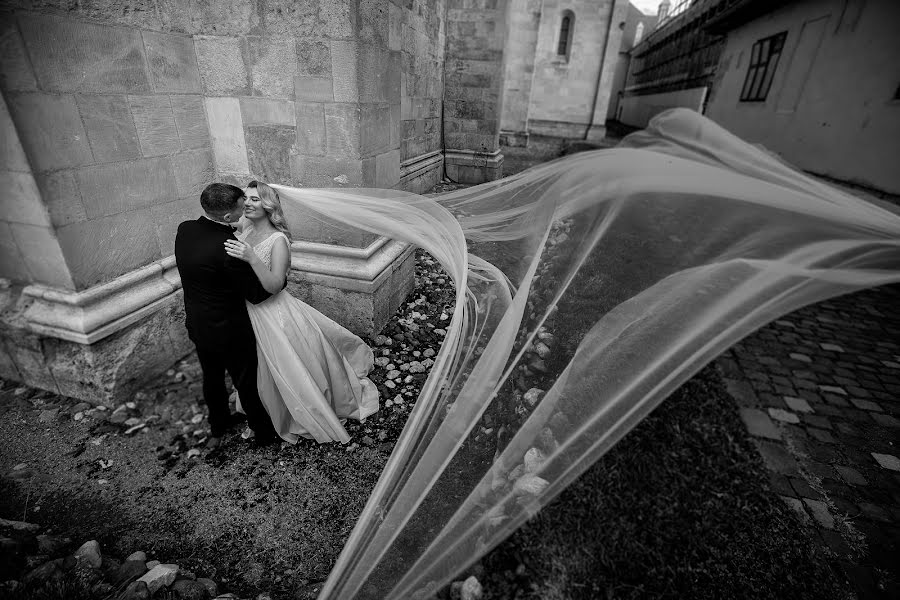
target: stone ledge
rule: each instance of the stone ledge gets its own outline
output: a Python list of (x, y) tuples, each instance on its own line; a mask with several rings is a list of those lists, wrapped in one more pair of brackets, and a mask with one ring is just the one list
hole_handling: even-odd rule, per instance
[(502, 146), (513, 147), (522, 147), (524, 148), (528, 146), (529, 134), (528, 132), (505, 131), (500, 131), (500, 143)]
[(489, 153), (466, 150), (446, 150), (444, 157), (448, 177), (454, 182), (476, 184), (499, 179), (502, 175), (502, 165), (504, 158), (499, 149)]
[(434, 187), (442, 178), (444, 157), (442, 151), (438, 150), (402, 162), (400, 166), (400, 180), (398, 188), (415, 193), (424, 193)]
[(30, 285), (23, 290), (22, 295), (32, 300), (24, 314), (28, 327), (37, 334), (83, 344), (92, 344), (148, 316), (163, 307), (181, 287), (173, 256), (121, 276), (107, 283), (79, 292), (68, 292), (40, 285)]

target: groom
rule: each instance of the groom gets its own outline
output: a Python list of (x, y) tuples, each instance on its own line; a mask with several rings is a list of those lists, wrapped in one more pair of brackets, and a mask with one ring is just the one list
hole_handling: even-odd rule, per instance
[(203, 395), (208, 408), (211, 432), (210, 447), (217, 446), (222, 436), (240, 420), (238, 415), (230, 414), (224, 376), (228, 372), (237, 390), (249, 425), (255, 434), (255, 444), (264, 445), (279, 440), (270, 419), (259, 398), (256, 381), (257, 369), (256, 341), (244, 300), (257, 304), (271, 297), (259, 282), (250, 265), (226, 255), (224, 241), (234, 239), (233, 229), (243, 213), (244, 193), (239, 187), (223, 183), (212, 183), (203, 190), (200, 200), (205, 215), (196, 220), (183, 222), (179, 225), (175, 242), (175, 256), (183, 287), (187, 329), (190, 338), (195, 344), (203, 375)]

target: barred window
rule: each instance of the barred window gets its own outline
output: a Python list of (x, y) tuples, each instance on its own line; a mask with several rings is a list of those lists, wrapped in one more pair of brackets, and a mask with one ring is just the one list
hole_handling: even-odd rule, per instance
[(568, 10), (563, 13), (560, 29), (557, 51), (557, 55), (568, 60), (570, 56), (574, 27), (574, 14)]
[(757, 41), (752, 48), (750, 61), (744, 84), (741, 92), (740, 101), (745, 102), (756, 102), (765, 101), (771, 85), (784, 44), (787, 32), (780, 33)]

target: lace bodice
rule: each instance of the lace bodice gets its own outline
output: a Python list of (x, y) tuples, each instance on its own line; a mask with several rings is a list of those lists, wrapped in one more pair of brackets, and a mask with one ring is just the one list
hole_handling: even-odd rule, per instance
[[(267, 267), (271, 269), (271, 260), (272, 250), (277, 239), (283, 238), (291, 245), (285, 234), (279, 231), (276, 231), (253, 247), (254, 251)], [(242, 233), (237, 236), (241, 241), (245, 241), (250, 232), (249, 230)]]

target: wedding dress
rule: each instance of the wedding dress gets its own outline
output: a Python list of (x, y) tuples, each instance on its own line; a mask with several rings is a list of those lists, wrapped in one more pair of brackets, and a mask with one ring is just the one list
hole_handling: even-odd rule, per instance
[[(373, 368), (373, 352), (363, 340), (305, 303), (294, 297), (285, 289), (259, 304), (246, 304), (257, 342), (258, 366), (257, 382), (260, 398), (279, 436), (290, 443), (295, 443), (300, 436), (314, 439), (320, 443), (335, 440), (345, 444), (351, 439), (341, 423), (346, 419), (361, 420), (378, 411), (378, 389), (366, 376)], [(272, 249), (279, 239), (288, 240), (284, 233), (276, 232), (254, 246), (254, 250), (267, 267), (271, 266)], [(248, 230), (238, 236), (243, 242), (247, 239)]]

